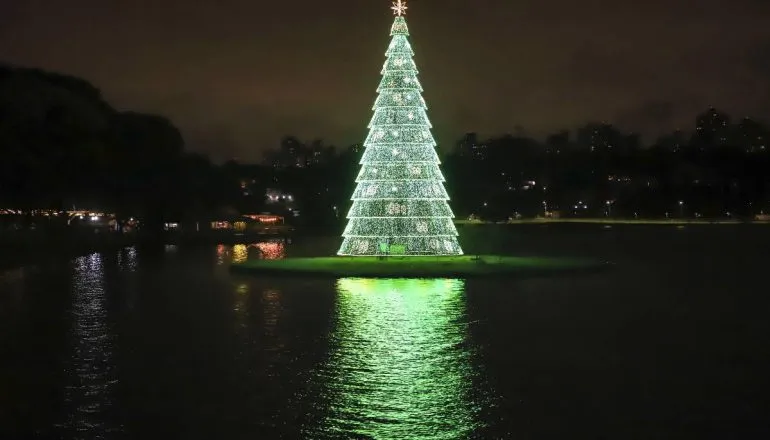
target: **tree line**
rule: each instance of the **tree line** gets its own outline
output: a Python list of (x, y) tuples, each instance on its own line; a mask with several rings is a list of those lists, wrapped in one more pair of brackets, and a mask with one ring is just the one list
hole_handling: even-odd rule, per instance
[(117, 111), (104, 101), (98, 89), (82, 79), (39, 70), (0, 65), (0, 206), (22, 209), (99, 209), (123, 215), (140, 216), (149, 224), (161, 222), (163, 218), (194, 216), (218, 207), (224, 199), (237, 197), (235, 181), (225, 173), (224, 169), (211, 163), (206, 156), (185, 151), (183, 138), (179, 131), (168, 119), (157, 115)]
[[(316, 139), (306, 143), (289, 135), (258, 164), (214, 164), (204, 155), (187, 151), (180, 131), (163, 116), (114, 110), (92, 84), (74, 77), (32, 69), (0, 65), (0, 206), (27, 209), (53, 209), (92, 208), (142, 218), (146, 226), (157, 227), (164, 221), (215, 218), (234, 213), (281, 211), (307, 227), (339, 229), (344, 222), (362, 150), (360, 144), (337, 149)], [(770, 155), (764, 147), (762, 124), (727, 124), (727, 118), (715, 111), (697, 117), (698, 128), (692, 137), (677, 132), (649, 146), (641, 146), (638, 136), (623, 134), (607, 124), (590, 124), (574, 134), (564, 131), (542, 140), (510, 135), (481, 140), (471, 133), (450, 148), (439, 147), (454, 212), (459, 218), (474, 214), (491, 219), (505, 219), (517, 213), (531, 217), (555, 210), (567, 215), (661, 217), (665, 215), (748, 216), (770, 210)], [(264, 198), (268, 187), (294, 194), (293, 206), (270, 202)], [(575, 208), (578, 201), (589, 208)]]

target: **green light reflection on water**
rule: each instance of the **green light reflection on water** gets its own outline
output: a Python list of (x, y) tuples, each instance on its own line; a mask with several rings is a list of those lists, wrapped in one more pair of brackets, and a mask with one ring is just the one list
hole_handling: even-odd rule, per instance
[(348, 279), (338, 280), (337, 326), (332, 336), (332, 350), (329, 360), (318, 372), (318, 379), (323, 382), (325, 410), (314, 437), (394, 439), (467, 439), (479, 426), (475, 413), (478, 409), (472, 396), (473, 382), (472, 352), (468, 347), (463, 281), (447, 279)]

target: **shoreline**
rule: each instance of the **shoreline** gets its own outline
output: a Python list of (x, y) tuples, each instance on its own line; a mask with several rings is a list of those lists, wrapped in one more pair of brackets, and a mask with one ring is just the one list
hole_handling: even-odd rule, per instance
[[(191, 234), (162, 234), (156, 235), (132, 234), (128, 235), (60, 233), (64, 231), (28, 232), (0, 234), (0, 271), (6, 271), (29, 265), (44, 264), (49, 261), (74, 258), (92, 253), (116, 250), (126, 247), (159, 244), (233, 244), (281, 238), (277, 236), (257, 236), (241, 237), (232, 235), (218, 236)], [(476, 226), (498, 226), (502, 227), (515, 226), (577, 225), (600, 225), (606, 228), (623, 225), (652, 226), (673, 226), (679, 228), (688, 226), (717, 225), (770, 225), (770, 221), (723, 219), (641, 219), (599, 218), (574, 218), (552, 219), (538, 218), (540, 219), (524, 219), (506, 222), (455, 220), (455, 224), (460, 228), (472, 228)], [(310, 234), (310, 236), (325, 236), (328, 234)], [(300, 230), (293, 236), (304, 235)], [(338, 234), (330, 234), (336, 238)]]
[(52, 231), (26, 232), (0, 234), (0, 271), (10, 270), (29, 265), (43, 264), (49, 261), (75, 258), (97, 252), (107, 252), (135, 246), (176, 245), (206, 245), (247, 243), (270, 239), (286, 239), (292, 236), (264, 235), (249, 235), (241, 236), (229, 234), (225, 235), (199, 234), (122, 234), (108, 233), (100, 234), (78, 233), (56, 233)]
[(770, 221), (750, 220), (718, 219), (621, 219), (599, 218), (576, 218), (554, 219), (542, 219), (526, 219), (501, 222), (466, 220), (454, 220), (455, 225), (514, 225), (534, 224), (538, 225), (549, 224), (593, 224), (618, 225), (622, 224), (627, 225), (749, 225), (770, 225)]
[(261, 276), (296, 278), (300, 277), (321, 278), (461, 278), (508, 278), (550, 276), (558, 274), (586, 273), (609, 268), (612, 264), (605, 261), (581, 258), (545, 257), (532, 257), (501, 255), (474, 255), (426, 256), (412, 255), (408, 256), (308, 257), (276, 259), (256, 259), (230, 265), (230, 271), (234, 273)]
[(94, 240), (83, 239), (79, 240), (71, 237), (58, 240), (47, 240), (43, 241), (36, 239), (26, 240), (15, 240), (11, 243), (4, 242), (0, 243), (4, 251), (0, 257), (0, 271), (7, 271), (30, 265), (44, 264), (49, 261), (63, 259), (71, 259), (97, 252), (116, 250), (137, 244), (136, 240), (130, 239), (132, 237), (111, 237), (106, 239)]

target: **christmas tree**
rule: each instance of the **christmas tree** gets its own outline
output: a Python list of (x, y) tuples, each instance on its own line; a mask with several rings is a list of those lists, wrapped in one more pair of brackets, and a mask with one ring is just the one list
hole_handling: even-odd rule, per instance
[(431, 126), (426, 113), (427, 106), (421, 95), (422, 88), (417, 78), (417, 69), (413, 57), (414, 53), (408, 39), (408, 30), (404, 15), (407, 8), (404, 0), (397, 0), (392, 8), (396, 16), (391, 29), (391, 41), (387, 51), (377, 98), (373, 108), (374, 115), (370, 123), (356, 188), (352, 196), (353, 204), (347, 216), (349, 220), (343, 234), (344, 240), (337, 254), (354, 256), (379, 255), (461, 255), (462, 251), (457, 240), (457, 231), (453, 223), (453, 214), (448, 204), (449, 198), (443, 184), (444, 178), (439, 168), (440, 161), (435, 150), (436, 143), (430, 131)]

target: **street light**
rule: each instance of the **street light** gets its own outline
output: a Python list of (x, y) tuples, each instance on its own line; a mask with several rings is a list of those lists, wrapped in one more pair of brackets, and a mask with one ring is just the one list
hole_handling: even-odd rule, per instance
[(683, 218), (684, 216), (684, 202), (685, 201), (681, 200), (677, 203), (679, 204), (680, 212), (680, 217)]
[(611, 210), (613, 202), (612, 200), (608, 200), (606, 201), (607, 211), (607, 217), (611, 217)]

